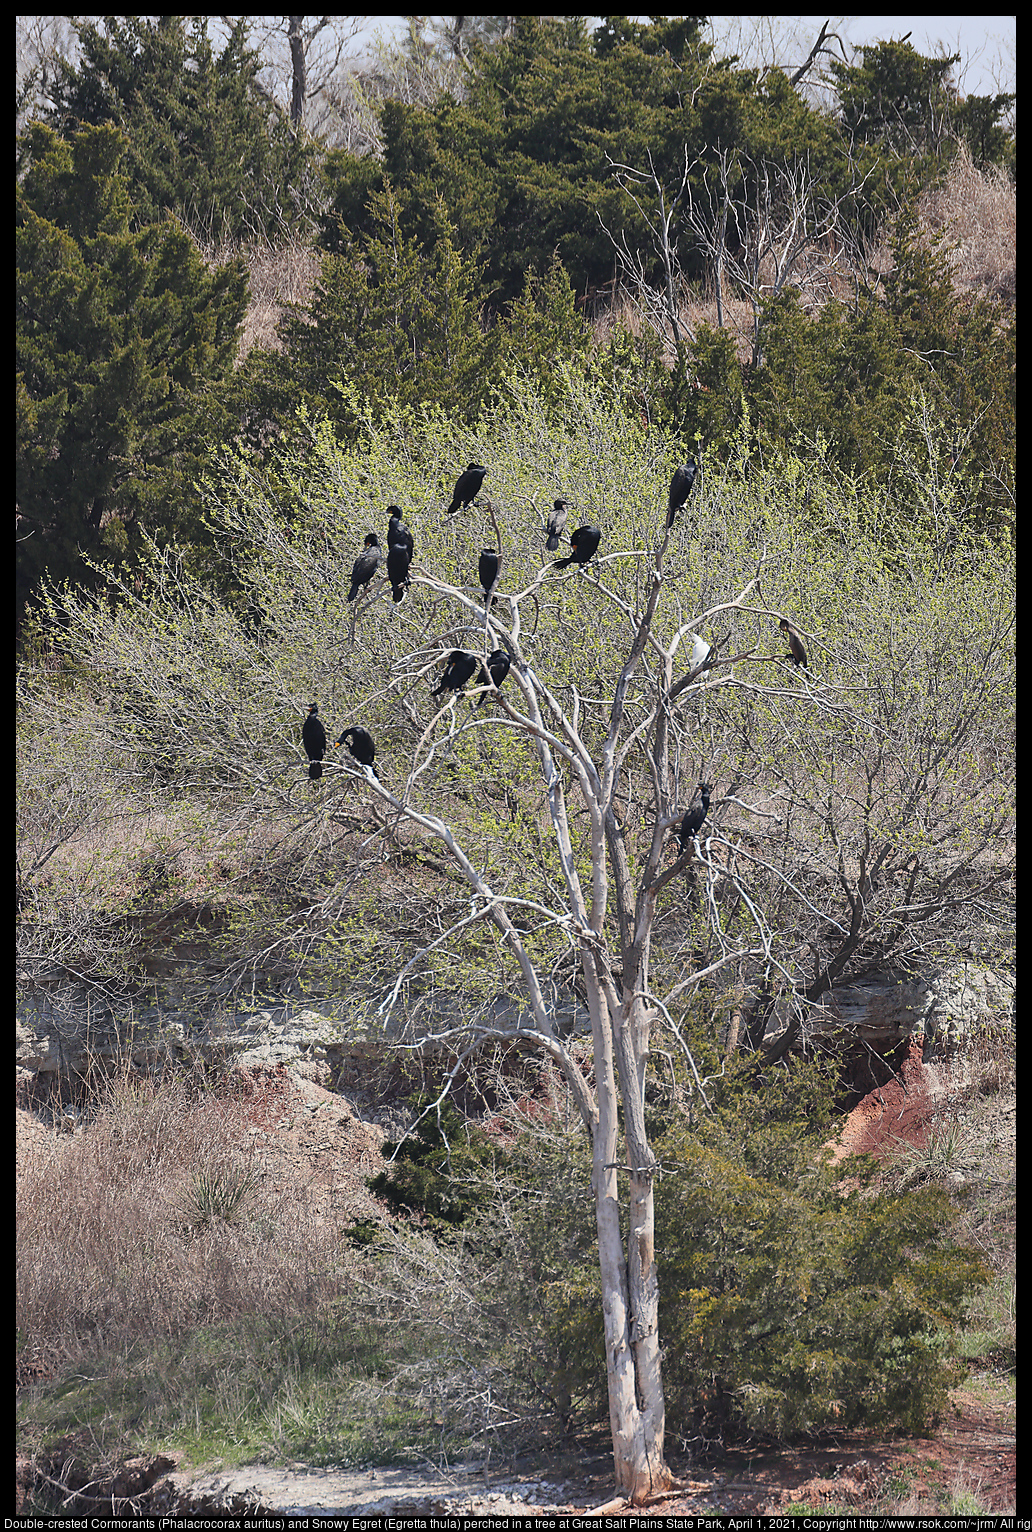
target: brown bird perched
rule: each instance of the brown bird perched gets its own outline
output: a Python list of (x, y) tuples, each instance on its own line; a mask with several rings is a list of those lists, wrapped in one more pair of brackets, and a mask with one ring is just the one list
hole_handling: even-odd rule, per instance
[(786, 657), (791, 659), (792, 663), (797, 667), (801, 665), (804, 669), (808, 669), (808, 657), (799, 634), (786, 618), (782, 618), (779, 623), (779, 628), (787, 633), (790, 650), (790, 654)]
[(555, 499), (552, 512), (548, 516), (546, 531), (547, 535), (546, 549), (551, 552), (557, 551), (559, 547), (560, 537), (565, 529), (566, 523), (568, 502), (563, 499)]

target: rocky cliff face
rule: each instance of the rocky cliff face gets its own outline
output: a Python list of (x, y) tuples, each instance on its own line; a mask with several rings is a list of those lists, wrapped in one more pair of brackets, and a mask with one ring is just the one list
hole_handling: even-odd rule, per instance
[[(68, 986), (37, 991), (18, 1004), (15, 1059), (20, 1078), (44, 1075), (73, 1079), (119, 1063), (147, 1071), (198, 1058), (231, 1059), (242, 1068), (284, 1066), (311, 1078), (340, 1071), (363, 1051), (332, 1014), (293, 1002), (226, 1015), (160, 1006), (98, 1004), (82, 991)], [(836, 1038), (882, 1054), (919, 1039), (924, 1063), (951, 1056), (979, 1028), (1008, 1018), (1015, 1002), (1013, 980), (967, 962), (905, 983), (886, 975), (838, 988), (805, 1018), (803, 1039)], [(493, 1026), (520, 1026), (519, 999), (507, 994), (496, 997), (489, 1020)], [(586, 1013), (572, 998), (556, 1017), (558, 1030), (567, 1035), (586, 1026)], [(765, 1041), (776, 1041), (788, 1018), (775, 1012)], [(457, 1014), (444, 1018), (456, 1024), (462, 1018)]]

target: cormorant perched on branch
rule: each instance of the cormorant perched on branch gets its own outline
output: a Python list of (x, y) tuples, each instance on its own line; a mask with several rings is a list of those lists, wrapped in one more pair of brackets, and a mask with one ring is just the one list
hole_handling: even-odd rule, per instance
[(375, 754), (374, 742), (368, 731), (358, 726), (346, 728), (335, 743), (334, 749), (345, 744), (352, 757), (362, 765), (370, 768), (374, 775), (378, 777), (374, 764)]
[(414, 552), (414, 541), (411, 531), (404, 522), (402, 510), (395, 506), (388, 507), (389, 521), (387, 536), (388, 549), (398, 544), (405, 546), (411, 559)]
[(596, 526), (590, 524), (577, 528), (571, 535), (572, 554), (568, 557), (554, 562), (552, 568), (561, 569), (573, 563), (584, 566), (591, 559), (597, 550), (601, 539), (601, 530)]
[(801, 665), (804, 669), (808, 669), (808, 657), (799, 634), (786, 618), (782, 618), (779, 623), (779, 628), (787, 633), (790, 650), (790, 654), (786, 657), (791, 659), (792, 663), (797, 667)]
[(712, 785), (700, 781), (699, 788), (701, 802), (690, 808), (683, 817), (679, 832), (679, 840), (680, 854), (684, 854), (688, 847), (689, 840), (696, 835), (706, 817), (710, 803)]
[(493, 549), (483, 549), (479, 555), (478, 571), (479, 579), (484, 592), (485, 607), (491, 590), (499, 576), (502, 562), (501, 555)]
[(479, 492), (488, 471), (485, 467), (471, 463), (465, 472), (461, 474), (456, 484), (453, 499), (445, 514), (455, 514), (460, 508), (465, 509), (472, 503)]
[[(486, 669), (482, 665), (476, 684), (486, 686), (491, 680), (496, 687), (500, 687), (508, 674), (511, 664), (511, 656), (506, 650), (499, 648), (491, 652), (487, 659)], [(485, 693), (479, 700), (477, 706), (481, 706), (491, 693)]]
[(310, 706), (302, 730), (302, 743), (310, 762), (308, 770), (310, 780), (318, 780), (323, 774), (322, 760), (325, 754), (327, 740), (324, 726), (317, 716), (319, 706), (313, 702)]
[(392, 599), (396, 604), (402, 601), (410, 583), (408, 571), (412, 555), (404, 542), (397, 542), (389, 546), (386, 564), (388, 577), (392, 588)]
[(555, 552), (559, 548), (560, 537), (565, 529), (567, 516), (567, 501), (563, 499), (555, 499), (552, 511), (549, 515), (546, 528), (547, 534), (546, 549), (551, 552)]
[(364, 546), (366, 551), (359, 555), (353, 566), (352, 585), (347, 599), (349, 603), (355, 600), (360, 586), (366, 586), (375, 574), (382, 558), (379, 542), (375, 533), (368, 533), (365, 539)]
[(689, 459), (686, 463), (675, 470), (671, 481), (668, 498), (668, 508), (666, 525), (668, 529), (672, 527), (677, 512), (684, 507), (693, 487), (698, 469), (694, 459)]
[(436, 696), (448, 690), (459, 692), (472, 677), (480, 662), (476, 656), (460, 650), (454, 650), (450, 654), (438, 685), (431, 690), (431, 696)]

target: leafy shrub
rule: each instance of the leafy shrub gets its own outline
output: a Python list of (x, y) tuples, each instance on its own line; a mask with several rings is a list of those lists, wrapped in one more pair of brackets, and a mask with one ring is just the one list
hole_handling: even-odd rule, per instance
[[(957, 1212), (946, 1193), (931, 1187), (896, 1195), (871, 1191), (874, 1162), (854, 1159), (833, 1169), (821, 1159), (833, 1112), (834, 1073), (821, 1060), (806, 1060), (757, 1083), (728, 1079), (717, 1086), (711, 1112), (694, 1125), (678, 1114), (654, 1140), (663, 1169), (656, 1196), (656, 1238), (661, 1288), (660, 1317), (668, 1430), (687, 1439), (757, 1435), (777, 1439), (833, 1425), (920, 1429), (944, 1409), (949, 1388), (963, 1376), (952, 1335), (970, 1299), (991, 1276), (977, 1255), (948, 1239)], [(502, 1317), (512, 1386), (543, 1400), (564, 1426), (605, 1415), (605, 1366), (587, 1137), (518, 1141), (503, 1160), (467, 1150), (465, 1134), (451, 1126), (452, 1172), (433, 1118), (428, 1118), (409, 1159), (369, 1183), (398, 1206), (417, 1206), (457, 1227), (468, 1258), (477, 1265), (484, 1309)]]
[[(660, 1254), (665, 1384), (669, 1425), (686, 1436), (731, 1437), (745, 1430), (779, 1438), (829, 1425), (922, 1427), (941, 1412), (963, 1370), (956, 1360), (953, 1332), (970, 1298), (991, 1276), (976, 1253), (950, 1243), (947, 1232), (958, 1214), (947, 1195), (934, 1187), (893, 1195), (863, 1188), (872, 1166), (831, 1169), (820, 1164), (820, 1136), (800, 1133), (798, 1121), (786, 1120), (781, 1135), (794, 1139), (795, 1169), (787, 1151), (772, 1176), (745, 1165), (752, 1133), (751, 1090), (738, 1091), (738, 1132), (726, 1127), (695, 1133), (676, 1122), (656, 1145), (666, 1169), (657, 1197), (656, 1246)], [(764, 1129), (769, 1144), (776, 1144), (778, 1134), (769, 1122)], [(842, 1183), (847, 1174), (856, 1184), (846, 1193)], [(797, 1155), (801, 1139), (810, 1156)]]
[[(391, 1164), (365, 1183), (393, 1212), (420, 1216), (439, 1234), (463, 1224), (480, 1199), (482, 1174), (494, 1171), (504, 1156), (484, 1133), (471, 1126), (452, 1105), (446, 1102), (437, 1111), (431, 1108), (401, 1144), (386, 1141), (380, 1151)], [(418, 1095), (409, 1103), (419, 1109), (425, 1105), (425, 1099)]]

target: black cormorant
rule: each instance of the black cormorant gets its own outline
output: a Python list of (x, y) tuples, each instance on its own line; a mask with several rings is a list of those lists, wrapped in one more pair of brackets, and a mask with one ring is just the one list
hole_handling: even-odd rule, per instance
[(313, 702), (310, 706), (302, 730), (302, 742), (309, 760), (308, 776), (312, 780), (317, 780), (322, 777), (323, 769), (322, 763), (325, 753), (327, 740), (324, 727), (318, 716), (318, 704)]
[(786, 618), (782, 618), (779, 623), (779, 628), (787, 633), (790, 650), (790, 654), (786, 657), (791, 659), (793, 665), (797, 667), (801, 665), (804, 669), (808, 669), (808, 657), (799, 634)]
[(459, 650), (453, 650), (449, 656), (444, 670), (437, 686), (431, 689), (431, 695), (436, 696), (448, 690), (460, 691), (472, 677), (480, 662), (476, 656)]
[(699, 788), (701, 802), (690, 808), (683, 817), (679, 833), (680, 854), (684, 854), (688, 847), (689, 840), (696, 835), (706, 817), (709, 808), (712, 785), (700, 781)]
[(456, 484), (453, 499), (445, 514), (453, 514), (461, 508), (465, 509), (472, 503), (479, 492), (488, 471), (485, 467), (471, 463), (465, 472), (461, 474)]
[(375, 574), (382, 558), (379, 542), (375, 533), (368, 533), (364, 543), (365, 551), (354, 561), (351, 588), (347, 599), (349, 603), (356, 599), (360, 586), (366, 586)]
[(386, 563), (388, 577), (392, 588), (392, 599), (396, 604), (402, 601), (410, 583), (408, 571), (411, 559), (410, 551), (402, 541), (389, 546)]
[(362, 765), (371, 769), (374, 775), (378, 777), (374, 764), (375, 754), (374, 742), (368, 731), (358, 725), (345, 729), (335, 743), (334, 749), (345, 744), (352, 757)]
[[(500, 687), (508, 674), (511, 664), (511, 655), (505, 650), (500, 648), (491, 652), (487, 659), (486, 670), (482, 664), (477, 682), (478, 686), (487, 686), (491, 680), (496, 687)], [(484, 693), (479, 700), (477, 706), (481, 706), (491, 693)]]
[(673, 525), (677, 512), (684, 507), (693, 487), (697, 473), (697, 465), (693, 459), (689, 459), (684, 465), (678, 467), (674, 472), (669, 489), (667, 518), (666, 525), (668, 529)]
[(479, 555), (478, 571), (479, 579), (483, 589), (485, 605), (487, 604), (489, 593), (499, 577), (502, 562), (501, 555), (493, 549), (483, 549)]
[(558, 549), (561, 535), (565, 529), (567, 512), (567, 502), (563, 499), (555, 499), (552, 511), (549, 515), (547, 523), (547, 534), (546, 549), (552, 553)]
[(400, 508), (393, 506), (388, 507), (389, 521), (387, 536), (388, 549), (398, 544), (406, 546), (410, 559), (414, 552), (414, 542), (412, 533), (403, 520), (403, 514)]
[(577, 528), (571, 535), (572, 554), (568, 557), (554, 562), (552, 568), (561, 569), (573, 563), (584, 565), (591, 559), (597, 550), (601, 539), (601, 530), (596, 526), (590, 524)]

